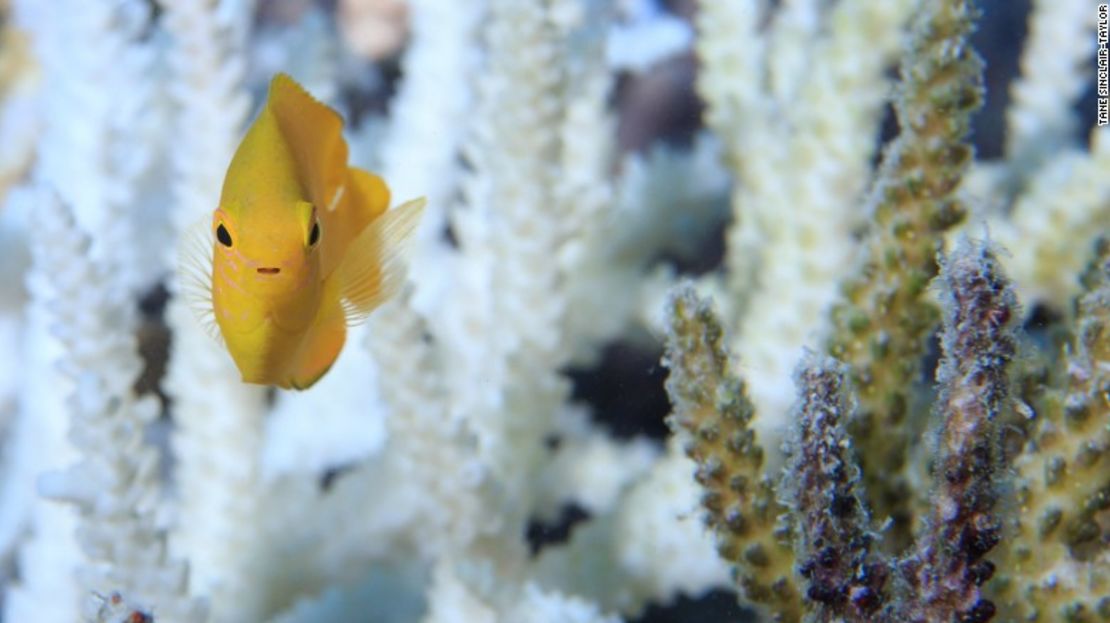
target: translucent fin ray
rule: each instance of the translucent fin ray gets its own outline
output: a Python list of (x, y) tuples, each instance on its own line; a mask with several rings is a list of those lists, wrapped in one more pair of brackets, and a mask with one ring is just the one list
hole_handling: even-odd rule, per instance
[(397, 292), (404, 282), (404, 253), (420, 219), (426, 202), (425, 198), (419, 198), (387, 211), (373, 221), (351, 244), (339, 270), (341, 290), (341, 302), (348, 326), (356, 325), (364, 321), (374, 309)]
[(200, 219), (185, 230), (179, 243), (177, 262), (177, 271), (180, 295), (206, 334), (218, 343), (224, 346), (224, 341), (215, 318), (212, 295), (213, 246), (215, 242), (207, 219)]

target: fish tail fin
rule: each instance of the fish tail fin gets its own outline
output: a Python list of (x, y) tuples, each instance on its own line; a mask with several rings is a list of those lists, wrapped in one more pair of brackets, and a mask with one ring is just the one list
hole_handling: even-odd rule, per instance
[(297, 364), (292, 371), (291, 387), (300, 390), (307, 389), (316, 383), (332, 367), (344, 345), (346, 334), (346, 325), (344, 311), (337, 297), (333, 295), (325, 298), (326, 308), (322, 309), (306, 337), (305, 345), (298, 356)]
[(351, 166), (348, 170), (348, 192), (352, 209), (362, 213), (363, 217), (367, 221), (384, 213), (389, 207), (391, 196), (390, 190), (381, 177), (362, 169)]
[(426, 200), (420, 197), (385, 212), (372, 221), (352, 242), (337, 272), (341, 290), (342, 305), (348, 325), (357, 324), (363, 320), (378, 306), (398, 291), (404, 280), (403, 254), (422, 215)]
[(389, 188), (379, 176), (361, 169), (350, 167), (347, 171), (347, 176), (342, 192), (331, 205), (324, 207), (318, 213), (323, 222), (328, 241), (322, 249), (322, 273), (326, 276), (331, 275), (346, 256), (348, 248), (356, 237), (389, 207), (391, 194)]

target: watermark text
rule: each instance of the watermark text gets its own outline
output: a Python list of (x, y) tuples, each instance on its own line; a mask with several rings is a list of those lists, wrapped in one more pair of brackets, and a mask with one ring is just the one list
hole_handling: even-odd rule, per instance
[(1110, 124), (1110, 46), (1110, 3), (1099, 3), (1097, 10), (1097, 50), (1096, 54), (1097, 100), (1097, 122), (1100, 127)]

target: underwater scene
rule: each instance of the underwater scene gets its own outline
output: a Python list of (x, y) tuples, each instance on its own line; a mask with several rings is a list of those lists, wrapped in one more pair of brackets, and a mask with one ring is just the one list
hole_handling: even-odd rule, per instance
[(0, 623), (864, 623), (1110, 623), (1110, 5), (1084, 0), (0, 0)]

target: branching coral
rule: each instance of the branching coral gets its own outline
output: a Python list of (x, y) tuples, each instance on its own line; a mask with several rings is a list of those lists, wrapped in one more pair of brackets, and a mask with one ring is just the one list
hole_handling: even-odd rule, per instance
[[(441, 385), (434, 349), (422, 339), (427, 325), (412, 311), (410, 298), (407, 294), (400, 301), (385, 308), (371, 322), (372, 337), (368, 341), (369, 350), (383, 366), (381, 384), (384, 397), (392, 406), (397, 416), (389, 420), (390, 436), (396, 450), (387, 457), (385, 481), (404, 478), (420, 480), (415, 490), (423, 492), (420, 499), (400, 506), (406, 511), (396, 518), (396, 528), (417, 523), (425, 526), (419, 531), (429, 536), (415, 540), (412, 546), (423, 557), (431, 558), (434, 552), (464, 545), (495, 527), (494, 521), (480, 503), (475, 493), (483, 485), (481, 477), (483, 469), (476, 456), (471, 438), (461, 424), (450, 422), (446, 388)], [(445, 478), (444, 469), (453, 470), (455, 477)]]
[[(769, 445), (769, 461), (779, 463), (777, 444), (790, 403), (790, 372), (812, 332), (822, 329), (825, 309), (837, 295), (835, 285), (855, 257), (852, 233), (864, 216), (856, 204), (866, 182), (885, 90), (884, 70), (898, 49), (898, 30), (910, 10), (910, 3), (845, 0), (822, 12), (813, 2), (787, 2), (765, 38), (757, 34), (760, 21), (770, 19), (765, 2), (707, 2), (700, 17), (701, 35), (698, 44), (705, 67), (698, 85), (708, 105), (707, 123), (725, 140), (726, 155), (736, 178), (733, 199), (734, 226), (729, 229), (726, 260), (734, 316), (728, 320), (736, 329), (734, 346), (750, 367), (752, 399), (759, 408), (754, 425)], [(820, 56), (822, 62), (802, 70), (801, 59)]]
[[(1093, 239), (1107, 228), (1106, 128), (1083, 129), (1073, 106), (1089, 84), (1096, 14), (1084, 1), (1035, 2), (1006, 126), (1001, 159), (976, 161), (969, 143), (983, 93), (982, 66), (968, 41), (979, 11), (967, 0), (731, 0), (679, 3), (650, 0), (407, 0), (409, 28), (399, 64), (343, 49), (335, 2), (222, 0), (17, 0), (0, 41), (0, 185), (15, 184), (2, 210), (4, 267), (28, 281), (0, 284), (6, 342), (21, 342), (0, 397), (0, 558), (5, 620), (199, 620), (208, 601), (210, 621), (645, 622), (677, 597), (734, 590), (762, 621), (1096, 621), (1110, 617), (1107, 495), (1107, 250), (1077, 282)], [(350, 335), (342, 357), (317, 387), (295, 394), (242, 385), (228, 357), (193, 319), (172, 266), (178, 241), (214, 208), (229, 158), (271, 72), (290, 70), (345, 117), (353, 163), (380, 172), (399, 201), (426, 194), (431, 204), (407, 264), (411, 284)], [(165, 362), (163, 405), (133, 393), (141, 365), (155, 378)], [(666, 82), (675, 76), (697, 81), (706, 126), (694, 128), (694, 85)], [(954, 245), (962, 218), (991, 242)], [(640, 137), (636, 111), (648, 110), (667, 125)], [(898, 134), (883, 147), (886, 104), (893, 108)], [(663, 438), (664, 388), (672, 400), (671, 436)], [(640, 96), (638, 80), (666, 90), (666, 98)], [(669, 377), (651, 366), (663, 341)], [(1021, 367), (1016, 391), (1007, 389), (1011, 359)], [(939, 331), (939, 385), (923, 382), (934, 370)], [(676, 273), (702, 273), (676, 290)], [(608, 376), (625, 365), (638, 380)], [(29, 269), (20, 249), (36, 248)]]
[(831, 359), (822, 360), (812, 355), (801, 364), (797, 380), (801, 396), (797, 412), (796, 437), (791, 443), (795, 450), (789, 470), (790, 479), (783, 484), (797, 514), (796, 540), (797, 570), (806, 582), (806, 596), (814, 605), (814, 612), (818, 620), (869, 620), (885, 602), (885, 586), (889, 572), (881, 557), (872, 556), (871, 549), (874, 536), (870, 530), (870, 521), (851, 441), (844, 427), (851, 414), (850, 392), (844, 367)]
[[(902, 84), (895, 102), (902, 131), (885, 155), (870, 201), (878, 218), (865, 235), (870, 242), (858, 275), (847, 282), (845, 302), (832, 310), (838, 329), (828, 344), (834, 354), (848, 358), (848, 370), (861, 390), (861, 414), (849, 418), (842, 399), (826, 400), (825, 412), (839, 414), (839, 421), (824, 435), (811, 435), (824, 419), (814, 419), (809, 407), (818, 396), (835, 394), (826, 375), (822, 393), (813, 367), (802, 372), (802, 433), (788, 482), (811, 483), (792, 497), (796, 505), (795, 537), (805, 555), (797, 568), (806, 582), (805, 596), (822, 605), (813, 612), (820, 618), (860, 620), (890, 616), (915, 620), (990, 620), (997, 608), (979, 589), (993, 574), (994, 565), (982, 559), (1003, 535), (998, 475), (1004, 473), (996, 426), (1010, 407), (1005, 369), (1017, 346), (1009, 328), (1021, 312), (999, 272), (998, 261), (980, 249), (958, 251), (946, 272), (952, 317), (943, 345), (948, 354), (940, 371), (942, 424), (935, 460), (937, 483), (927, 505), (916, 507), (911, 474), (903, 471), (921, 424), (909, 415), (920, 404), (913, 386), (937, 315), (925, 289), (936, 270), (934, 255), (943, 235), (965, 212), (956, 189), (972, 158), (966, 140), (971, 114), (981, 99), (980, 63), (966, 42), (976, 13), (968, 4), (936, 2), (920, 14), (902, 65)], [(805, 440), (846, 438), (838, 427), (848, 424), (859, 444), (864, 476), (881, 516), (894, 513), (893, 547), (906, 545), (915, 513), (924, 513), (917, 543), (899, 562), (883, 563), (884, 555), (868, 554), (869, 527), (860, 492), (852, 486), (852, 463), (842, 455), (842, 444), (806, 445)], [(709, 460), (713, 442), (695, 434), (693, 452), (703, 463), (695, 477), (706, 487), (710, 524), (719, 524), (712, 478), (725, 462)], [(832, 478), (843, 490), (829, 484), (830, 499), (849, 500), (865, 519), (836, 524), (835, 502), (818, 507), (811, 498), (822, 478)], [(704, 386), (704, 375), (672, 376), (671, 394), (678, 414), (689, 412), (690, 399), (678, 388)], [(1093, 603), (1075, 597), (1068, 615), (1094, 611)], [(1094, 207), (1074, 210), (1076, 218), (1098, 218)], [(1085, 499), (1099, 499), (1099, 481), (1095, 478)], [(1099, 578), (1098, 561), (1082, 575)], [(850, 593), (873, 611), (857, 610)], [(1052, 530), (1060, 508), (1058, 503), (1050, 509)], [(1068, 504), (1087, 509), (1091, 504), (1071, 498)], [(1082, 588), (1084, 596), (1096, 591), (1097, 581)], [(689, 332), (689, 327), (672, 318), (674, 329)], [(812, 542), (828, 545), (822, 556)], [(805, 471), (817, 462), (828, 469)], [(737, 348), (742, 355), (748, 345), (741, 339)], [(1098, 456), (1088, 451), (1082, 464)], [(690, 294), (676, 294), (676, 305)], [(1024, 566), (1015, 575), (1029, 577)]]
[[(938, 377), (942, 395), (937, 410), (940, 421), (931, 510), (912, 550), (899, 561), (872, 550), (873, 533), (850, 441), (844, 427), (851, 413), (846, 371), (834, 361), (805, 361), (798, 374), (801, 395), (791, 460), (780, 487), (762, 469), (751, 431), (746, 428), (752, 407), (743, 403), (739, 383), (728, 370), (719, 322), (708, 308), (687, 289), (673, 295), (668, 359), (673, 371), (667, 385), (675, 406), (675, 423), (690, 433), (689, 452), (699, 464), (694, 478), (703, 486), (707, 522), (716, 532), (721, 555), (736, 566), (738, 583), (749, 600), (764, 605), (774, 620), (802, 621), (804, 611), (821, 621), (988, 621), (996, 607), (980, 594), (980, 585), (991, 577), (994, 566), (982, 558), (1001, 538), (1001, 521), (993, 509), (998, 500), (997, 481), (1002, 470), (996, 423), (1008, 403), (1007, 367), (1015, 352), (1013, 325), (1018, 313), (1015, 297), (996, 260), (983, 246), (967, 243), (949, 258), (942, 274), (946, 294), (945, 355)], [(769, 514), (766, 508), (781, 496), (789, 502), (789, 530), (767, 531), (783, 508)], [(782, 548), (789, 539), (794, 540), (796, 554)], [(794, 588), (794, 573), (801, 577), (803, 589)], [(769, 577), (769, 587), (758, 583)]]
[[(10, 466), (10, 475), (18, 478), (5, 493), (5, 510), (6, 530), (18, 535), (29, 529), (30, 533), (20, 540), (16, 559), (20, 574), (6, 587), (2, 618), (12, 620), (37, 616), (55, 621), (72, 621), (78, 617), (77, 607), (82, 598), (73, 574), (83, 560), (76, 538), (76, 518), (71, 508), (32, 498), (36, 478), (44, 470), (61, 468), (76, 461), (76, 453), (65, 435), (70, 425), (64, 395), (72, 390), (72, 382), (56, 367), (63, 350), (52, 330), (62, 312), (58, 307), (69, 303), (58, 298), (48, 267), (42, 261), (32, 264), (26, 276), (29, 295), (28, 316), (22, 339), (23, 363), (29, 368), (23, 376), (19, 398), (20, 412), (7, 448), (10, 457), (23, 460)], [(25, 191), (12, 196), (5, 209), (13, 210), (34, 205), (35, 193)], [(60, 255), (78, 251), (78, 247), (58, 249)]]
[(670, 330), (667, 361), (672, 371), (667, 386), (675, 409), (673, 425), (685, 430), (690, 436), (686, 451), (697, 464), (696, 479), (705, 491), (701, 503), (707, 510), (707, 524), (716, 532), (721, 557), (738, 565), (737, 578), (746, 598), (754, 603), (767, 604), (769, 610), (783, 620), (798, 620), (801, 614), (799, 593), (793, 578), (792, 558), (789, 554), (789, 532), (779, 525), (779, 517), (785, 510), (776, 499), (774, 478), (764, 472), (764, 451), (750, 425), (753, 409), (742, 384), (731, 372), (727, 354), (721, 343), (725, 336), (719, 322), (703, 301), (698, 301), (691, 290), (685, 289), (676, 294), (668, 313)]
[(51, 241), (50, 246), (36, 245), (35, 261), (52, 277), (60, 315), (55, 330), (65, 351), (61, 364), (75, 386), (66, 403), (71, 419), (69, 437), (83, 456), (81, 462), (60, 473), (47, 474), (39, 483), (44, 495), (72, 502), (79, 508), (78, 538), (87, 560), (76, 573), (86, 593), (110, 594), (124, 588), (130, 602), (157, 608), (160, 615), (175, 621), (202, 621), (203, 606), (188, 599), (188, 567), (168, 557), (166, 533), (158, 524), (158, 454), (143, 441), (145, 427), (156, 417), (158, 408), (152, 395), (137, 399), (130, 390), (142, 367), (133, 336), (115, 327), (131, 323), (136, 310), (130, 308), (128, 300), (113, 296), (103, 263), (73, 265), (71, 249), (87, 255), (89, 244), (70, 215), (55, 197), (44, 197), (39, 200), (42, 239)]
[(1027, 192), (1016, 197), (1011, 216), (993, 223), (999, 242), (1012, 249), (1020, 245), (1026, 249), (1011, 261), (1019, 293), (1025, 298), (1043, 301), (1055, 307), (1075, 296), (1076, 290), (1073, 275), (1079, 271), (1087, 260), (1087, 250), (1096, 235), (1110, 225), (1110, 186), (1102, 173), (1110, 163), (1110, 129), (1103, 127), (1090, 130), (1090, 151), (1067, 149), (1051, 158), (1027, 180)]
[[(109, 398), (129, 391), (140, 365), (134, 352), (119, 357), (121, 342), (126, 352), (135, 328), (137, 289), (156, 272), (159, 263), (138, 261), (144, 245), (130, 244), (143, 215), (137, 200), (141, 180), (152, 159), (149, 122), (156, 117), (158, 108), (151, 95), (157, 85), (143, 84), (125, 90), (112, 108), (95, 90), (106, 85), (133, 84), (153, 61), (154, 50), (139, 42), (139, 33), (149, 25), (149, 7), (128, 1), (114, 5), (22, 3), (17, 6), (18, 21), (39, 34), (32, 41), (42, 71), (42, 98), (49, 103), (46, 116), (56, 120), (43, 129), (32, 184), (43, 188), (23, 193), (29, 223), (43, 227), (47, 243), (60, 246), (55, 252), (40, 249), (31, 289), (34, 302), (25, 342), (30, 362), (21, 401), (21, 420), (11, 441), (15, 456), (35, 456), (28, 467), (62, 469), (74, 460), (63, 432), (71, 427), (89, 455), (90, 445), (113, 443), (104, 439), (105, 427), (81, 435), (88, 423), (80, 415), (102, 424), (112, 420), (115, 410)], [(132, 524), (120, 507), (138, 501), (154, 478), (134, 477), (157, 466), (157, 453), (120, 469), (121, 462), (108, 458), (87, 476), (111, 492), (105, 496), (117, 501), (95, 510), (86, 490), (83, 501), (89, 514), (75, 524), (67, 508), (34, 507), (29, 511), (38, 527), (36, 538), (23, 548), (25, 573), (4, 608), (12, 618), (23, 618), (42, 601), (35, 595), (53, 594), (47, 617), (73, 621), (81, 591), (96, 587), (103, 591), (122, 588), (142, 593), (143, 598), (166, 597), (150, 584), (132, 586), (131, 562), (161, 564), (165, 545), (155, 535), (153, 509), (147, 504), (143, 518)], [(59, 215), (52, 195), (59, 194), (73, 208), (80, 227), (91, 236), (81, 235)], [(143, 423), (134, 419), (119, 451), (134, 451)], [(96, 271), (66, 270), (77, 255), (97, 263)], [(82, 562), (70, 538), (80, 528), (86, 555), (94, 562)], [(119, 369), (106, 368), (102, 377), (88, 377), (103, 355), (108, 363), (124, 363)], [(83, 311), (70, 297), (78, 283), (89, 281), (81, 303), (91, 306)], [(81, 578), (51, 570), (50, 565), (85, 567)], [(92, 403), (66, 402), (76, 387)], [(71, 63), (67, 51), (80, 47), (85, 53), (80, 63)], [(162, 544), (146, 558), (135, 553), (151, 544)], [(98, 304), (108, 300), (119, 300), (115, 313)], [(184, 568), (177, 567), (178, 588), (185, 586)], [(120, 123), (119, 112), (128, 115), (130, 124)], [(32, 480), (25, 475), (19, 486), (25, 488)], [(59, 376), (57, 366), (65, 366), (65, 375)]]
[(1040, 421), (1029, 441), (1030, 448), (1015, 460), (1018, 513), (1012, 520), (1014, 538), (1003, 540), (1000, 578), (996, 585), (1005, 619), (1091, 621), (1110, 615), (1110, 569), (1106, 569), (1107, 553), (1101, 545), (1108, 534), (1100, 518), (1110, 506), (1110, 480), (1107, 469), (1110, 446), (1110, 402), (1108, 395), (1110, 347), (1110, 244), (1100, 241), (1095, 259), (1082, 280), (1084, 292), (1078, 300), (1075, 323), (1077, 334), (1065, 357), (1065, 366), (1052, 374), (1053, 382), (1035, 402)]
[[(239, 383), (233, 364), (197, 323), (187, 304), (177, 297), (167, 311), (175, 336), (166, 383), (167, 393), (175, 400), (175, 422), (179, 429), (174, 441), (180, 461), (177, 472), (182, 512), (174, 546), (190, 553), (194, 589), (213, 596), (213, 621), (255, 619), (262, 617), (261, 591), (251, 588), (253, 549), (261, 543), (250, 519), (257, 514), (264, 391)], [(222, 178), (247, 112), (248, 101), (241, 85), (244, 61), (234, 53), (243, 45), (245, 9), (231, 1), (220, 3), (198, 1), (165, 3), (166, 25), (175, 46), (170, 58), (175, 78), (173, 94), (177, 99), (176, 124), (183, 139), (175, 148), (175, 208), (169, 215), (180, 236), (216, 206)], [(181, 292), (180, 285), (172, 281), (172, 291)]]
[(985, 248), (966, 243), (943, 266), (946, 314), (942, 345), (945, 354), (936, 377), (941, 387), (937, 410), (942, 422), (937, 442), (930, 512), (925, 519), (913, 558), (904, 563), (902, 571), (918, 601), (904, 613), (916, 622), (958, 619), (973, 622), (990, 620), (995, 612), (994, 604), (982, 597), (979, 586), (993, 575), (994, 565), (983, 558), (1001, 539), (1001, 522), (994, 508), (998, 501), (998, 475), (1002, 469), (997, 428), (1001, 413), (1008, 408), (1008, 367), (1017, 347), (1012, 328), (1020, 311), (1009, 281), (1001, 274), (997, 259)]
[(892, 516), (895, 545), (904, 545), (911, 523), (913, 499), (904, 469), (909, 445), (920, 430), (920, 418), (913, 418), (912, 393), (928, 337), (934, 330), (938, 315), (925, 290), (937, 270), (935, 256), (944, 232), (963, 217), (965, 209), (955, 190), (973, 155), (966, 140), (971, 116), (982, 100), (981, 62), (967, 41), (976, 13), (967, 2), (931, 2), (928, 10), (917, 16), (910, 45), (901, 64), (902, 80), (894, 102), (900, 127), (899, 137), (886, 151), (867, 205), (873, 216), (859, 265), (843, 284), (843, 297), (831, 311), (835, 329), (827, 344), (832, 355), (847, 362), (860, 393), (860, 413), (849, 425), (858, 440), (867, 487), (874, 497), (878, 517)]
[(698, 503), (698, 490), (689, 476), (695, 466), (683, 453), (678, 443), (670, 443), (664, 455), (649, 468), (633, 474), (612, 507), (575, 530), (566, 544), (545, 549), (535, 562), (536, 574), (544, 585), (556, 587), (567, 593), (589, 597), (606, 608), (637, 617), (650, 600), (669, 601), (676, 593), (697, 594), (709, 587), (727, 583), (727, 571), (714, 553), (713, 543), (694, 511)]
[(1079, 1), (1035, 2), (1029, 23), (1030, 35), (1021, 60), (1023, 73), (1011, 88), (1014, 104), (1007, 112), (1007, 138), (1005, 160), (977, 164), (969, 189), (981, 201), (979, 208), (998, 241), (1010, 249), (1025, 248), (1008, 262), (1020, 296), (1058, 308), (1077, 294), (1074, 276), (1087, 261), (1087, 251), (1095, 236), (1110, 225), (1110, 185), (1103, 175), (1110, 153), (1107, 127), (1079, 128), (1074, 107), (1084, 87), (1088, 69), (1094, 61), (1096, 16), (1088, 4)]
[[(33, 40), (41, 67), (43, 114), (51, 122), (44, 125), (35, 174), (54, 187), (85, 230), (95, 234), (90, 251), (94, 258), (106, 260), (121, 289), (120, 295), (135, 298), (137, 290), (160, 276), (162, 264), (138, 260), (161, 249), (168, 239), (164, 226), (158, 227), (142, 203), (153, 198), (140, 187), (159, 147), (157, 128), (163, 108), (158, 81), (145, 79), (155, 66), (158, 50), (141, 42), (145, 31), (151, 26), (151, 8), (144, 2), (95, 3), (79, 2), (36, 3), (26, 2), (17, 5), (20, 19), (40, 34)], [(98, 90), (107, 89), (119, 95), (107, 100)], [(135, 235), (143, 227), (147, 236)]]
[(1012, 185), (1020, 187), (1024, 174), (1039, 167), (1048, 156), (1068, 145), (1073, 140), (1077, 124), (1071, 108), (1087, 82), (1084, 73), (1086, 61), (1091, 58), (1095, 40), (1092, 29), (1096, 17), (1089, 4), (1079, 0), (1052, 1), (1036, 0), (1033, 4), (1034, 15), (1029, 22), (1031, 31), (1022, 56), (1022, 76), (1010, 89), (1014, 102), (1007, 112), (1009, 131), (1007, 136), (1006, 155), (1011, 167)]
[[(446, 221), (446, 206), (457, 185), (460, 172), (456, 165), (459, 146), (466, 136), (468, 116), (474, 102), (473, 81), (478, 65), (478, 54), (473, 44), (482, 12), (479, 6), (467, 3), (446, 3), (434, 1), (412, 0), (409, 4), (409, 18), (414, 36), (402, 62), (407, 76), (393, 102), (393, 109), (381, 148), (382, 174), (398, 197), (428, 197), (428, 208), (418, 235), (434, 238)], [(432, 245), (420, 245), (412, 261), (416, 264), (435, 261), (439, 256), (427, 257), (436, 247)], [(424, 291), (442, 286), (440, 282), (426, 283), (413, 284)]]
[[(458, 258), (458, 282), (449, 294), (451, 309), (439, 322), (453, 324), (444, 334), (451, 365), (461, 369), (455, 380), (453, 410), (468, 417), (488, 466), (499, 480), (517, 470), (535, 470), (540, 453), (540, 437), (533, 430), (546, 428), (550, 408), (561, 400), (567, 388), (554, 369), (566, 358), (547, 327), (560, 325), (565, 303), (557, 293), (560, 271), (549, 259), (557, 248), (561, 232), (554, 212), (557, 169), (548, 164), (560, 156), (558, 128), (562, 114), (560, 95), (562, 74), (548, 62), (559, 53), (562, 41), (547, 5), (494, 2), (484, 35), (490, 53), (479, 86), (476, 126), (464, 153), (476, 172), (462, 183), (467, 205), (454, 213), (454, 227), (464, 254)], [(526, 385), (510, 383), (513, 366), (528, 369)], [(498, 331), (487, 325), (497, 317), (508, 320), (512, 325)], [(509, 500), (517, 500), (527, 493), (507, 490)], [(511, 415), (519, 409), (532, 413), (526, 417)]]

